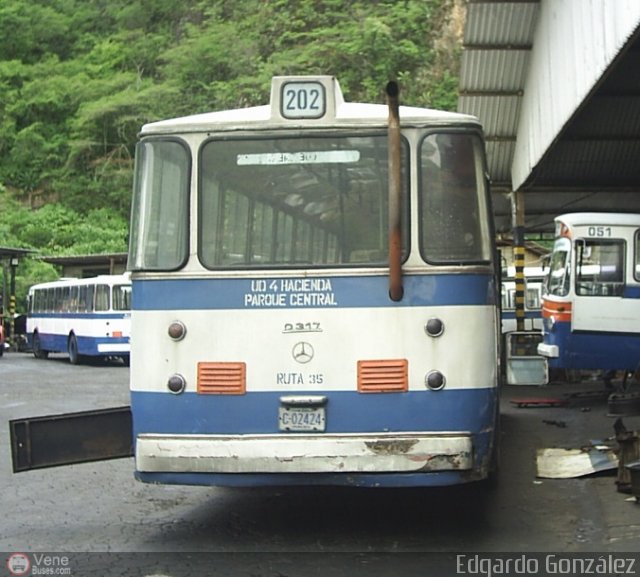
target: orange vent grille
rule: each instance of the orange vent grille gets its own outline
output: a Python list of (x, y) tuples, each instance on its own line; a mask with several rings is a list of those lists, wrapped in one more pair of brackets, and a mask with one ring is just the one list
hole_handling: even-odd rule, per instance
[(199, 362), (197, 373), (197, 393), (202, 394), (244, 394), (246, 390), (246, 363), (210, 362)]
[(386, 360), (378, 360), (358, 361), (358, 391), (362, 393), (397, 392), (403, 392), (408, 390), (408, 361), (405, 359), (390, 359)]

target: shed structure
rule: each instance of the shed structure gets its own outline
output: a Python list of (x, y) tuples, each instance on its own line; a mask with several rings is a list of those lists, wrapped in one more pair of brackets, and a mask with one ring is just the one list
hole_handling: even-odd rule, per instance
[(490, 176), (493, 184), (496, 225), (499, 232), (510, 231), (512, 224), (514, 190), (524, 204), (526, 233), (552, 232), (554, 216), (566, 212), (591, 211), (640, 212), (640, 0), (468, 0), (461, 67), (458, 110), (478, 116), (485, 128)]

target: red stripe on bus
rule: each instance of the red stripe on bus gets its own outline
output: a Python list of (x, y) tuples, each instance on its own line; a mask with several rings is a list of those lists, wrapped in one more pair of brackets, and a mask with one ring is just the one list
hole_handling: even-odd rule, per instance
[(559, 322), (570, 322), (571, 318), (572, 304), (569, 302), (557, 302), (544, 299), (542, 309), (542, 318), (548, 318), (552, 317)]

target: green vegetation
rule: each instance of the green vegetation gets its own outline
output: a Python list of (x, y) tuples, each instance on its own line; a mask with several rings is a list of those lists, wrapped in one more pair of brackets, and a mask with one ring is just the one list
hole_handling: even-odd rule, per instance
[[(338, 77), (346, 97), (353, 101), (384, 101), (383, 90), (388, 79), (395, 78), (401, 83), (401, 103), (452, 110), (456, 107), (459, 45), (452, 16), (461, 0), (5, 0), (0, 6), (0, 174), (0, 245), (34, 249), (46, 256), (126, 251), (134, 149), (138, 130), (146, 122), (200, 112), (266, 103), (273, 74), (331, 74)], [(19, 266), (19, 305), (27, 285), (57, 275), (47, 264), (24, 261)]]

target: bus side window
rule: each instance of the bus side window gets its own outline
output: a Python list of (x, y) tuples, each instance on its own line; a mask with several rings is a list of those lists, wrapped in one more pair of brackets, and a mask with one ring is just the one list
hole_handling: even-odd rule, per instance
[(624, 267), (623, 263), (624, 245), (622, 241), (607, 242), (581, 241), (577, 253), (578, 259), (576, 291), (578, 295), (589, 296), (622, 296), (624, 285)]
[(504, 283), (502, 283), (501, 288), (501, 305), (503, 309), (509, 308), (508, 307), (507, 291), (504, 285)]
[(54, 290), (54, 312), (61, 312), (64, 310), (64, 306), (65, 296), (64, 287), (56, 287)]
[(110, 289), (108, 285), (96, 285), (95, 298), (95, 311), (108, 311), (110, 307), (110, 300), (109, 295)]
[(541, 304), (540, 299), (540, 286), (536, 287), (526, 287), (526, 296), (525, 307), (528, 309), (536, 309), (540, 308)]
[(79, 298), (78, 311), (84, 313), (93, 311), (93, 307), (94, 293), (95, 285), (85, 285), (80, 287)]
[(78, 312), (79, 300), (78, 302), (79, 286), (73, 286), (69, 288), (69, 296), (67, 306), (68, 306), (67, 310), (70, 312), (76, 313)]
[(131, 287), (123, 285), (114, 285), (112, 291), (113, 289), (112, 300), (113, 306), (113, 310), (120, 311), (126, 311), (130, 310), (131, 306)]
[(78, 306), (78, 311), (83, 313), (88, 311), (87, 292), (87, 285), (80, 287), (79, 291)]
[(93, 312), (94, 308), (95, 285), (89, 285), (87, 289), (88, 290), (87, 295), (87, 312)]

